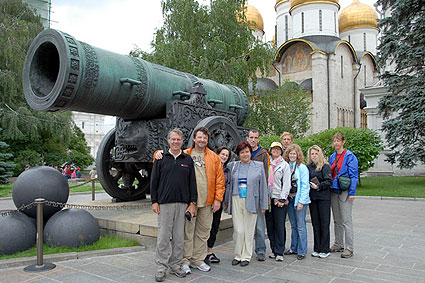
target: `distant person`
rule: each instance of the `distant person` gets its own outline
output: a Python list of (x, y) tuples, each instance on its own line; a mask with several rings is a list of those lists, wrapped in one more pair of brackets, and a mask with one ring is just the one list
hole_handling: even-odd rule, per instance
[(24, 168), (24, 171), (26, 171), (30, 169), (32, 167), (28, 164), (26, 164)]
[(286, 230), (285, 225), (287, 214), (289, 201), (287, 200), (290, 189), (291, 179), (291, 172), (288, 164), (282, 156), (282, 145), (278, 142), (273, 142), (270, 147), (271, 162), (270, 163), (268, 184), (270, 196), (270, 207), (271, 213), (266, 213), (267, 232), (270, 243), (270, 247), (272, 251), (272, 255), (268, 257), (275, 259), (277, 261), (284, 261), (283, 257), (285, 249), (286, 237)]
[(71, 177), (72, 173), (70, 168), (67, 164), (64, 169), (65, 173), (65, 177), (67, 180), (71, 179)]
[(281, 136), (280, 137), (281, 140), (283, 153), (286, 151), (287, 147), (293, 143), (293, 135), (291, 133), (287, 132), (283, 132)]
[(331, 199), (330, 186), (332, 183), (332, 176), (330, 167), (324, 156), (321, 147), (314, 145), (308, 149), (308, 164), (310, 183), (310, 212), (314, 238), (314, 244), (311, 256), (316, 257), (325, 258), (330, 255), (330, 213)]
[[(169, 150), (163, 154), (163, 158), (154, 162), (151, 176), (150, 187), (151, 191), (152, 211), (158, 215), (158, 233), (156, 251), (156, 263), (158, 267), (155, 279), (158, 283), (164, 281), (167, 270), (178, 277), (186, 277), (186, 272), (181, 269), (181, 265), (183, 257), (185, 216), (185, 213), (189, 212), (192, 218), (195, 214), (195, 205), (197, 201), (197, 192), (195, 174), (194, 163), (190, 155), (182, 152), (181, 147), (183, 143), (183, 133), (177, 128), (170, 131), (168, 135)], [(171, 239), (171, 248), (170, 245), (170, 237)]]
[[(356, 193), (356, 189), (358, 182), (358, 159), (351, 151), (344, 148), (345, 138), (341, 133), (336, 133), (333, 137), (332, 144), (336, 151), (330, 156), (329, 163), (330, 163), (333, 180), (331, 187), (331, 205), (334, 223), (335, 242), (329, 251), (334, 252), (342, 252), (341, 257), (344, 258), (349, 258), (353, 256), (353, 247), (354, 235), (352, 217), (352, 208)], [(351, 181), (348, 187), (342, 187), (337, 179), (342, 176), (348, 176), (351, 180)]]
[(310, 202), (309, 191), (310, 191), (309, 174), (308, 168), (304, 163), (304, 155), (299, 145), (295, 144), (291, 144), (286, 148), (285, 155), (285, 159), (289, 164), (292, 173), (291, 182), (291, 189), (289, 195), (289, 199), (288, 214), (291, 225), (291, 245), (290, 249), (284, 253), (288, 255), (293, 254), (297, 254), (297, 259), (302, 261), (307, 253), (307, 239), (306, 214), (307, 209)]
[(71, 176), (72, 179), (76, 179), (77, 177), (76, 173), (76, 169), (73, 169)]
[(80, 168), (77, 168), (76, 173), (76, 178), (79, 179), (81, 178), (81, 175)]
[(229, 188), (226, 192), (225, 205), (227, 204), (227, 212), (232, 215), (233, 226), (234, 252), (234, 256), (232, 261), (232, 265), (236, 265), (247, 266), (250, 262), (253, 250), (253, 241), (257, 219), (258, 214), (263, 215), (268, 206), (267, 182), (262, 162), (251, 160), (252, 148), (248, 142), (243, 141), (238, 144), (236, 151), (240, 161), (230, 162), (228, 166), (230, 170), (231, 180)]
[(96, 180), (98, 177), (96, 168), (95, 165), (89, 173), (89, 180)]
[[(216, 240), (216, 236), (218, 232), (222, 213), (223, 209), (223, 202), (220, 209), (213, 213), (213, 220), (212, 224), (209, 238), (207, 242), (207, 255), (204, 261), (208, 264), (213, 263), (220, 263), (220, 259), (217, 257), (213, 251), (213, 248)], [(231, 156), (231, 152), (229, 148), (223, 146), (218, 148), (217, 148), (216, 152), (218, 155), (223, 165), (223, 169), (225, 177), (225, 185), (226, 191), (229, 186), (230, 179), (229, 172), (227, 165)]]

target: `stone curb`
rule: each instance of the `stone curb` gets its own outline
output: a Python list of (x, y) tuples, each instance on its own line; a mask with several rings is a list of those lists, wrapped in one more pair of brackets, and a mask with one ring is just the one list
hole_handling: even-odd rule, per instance
[(409, 201), (425, 201), (425, 198), (420, 198), (402, 197), (393, 197), (375, 196), (356, 196), (356, 198), (365, 199), (385, 200), (392, 200)]
[[(146, 251), (146, 246), (136, 246), (132, 247), (127, 247), (110, 249), (102, 250), (91, 251), (77, 252), (43, 255), (43, 262), (48, 262), (52, 263), (74, 259), (90, 258), (92, 257), (110, 255), (115, 255), (135, 252)], [(18, 258), (12, 259), (0, 260), (0, 269), (4, 269), (31, 265), (37, 263), (37, 259), (36, 255), (31, 257)]]

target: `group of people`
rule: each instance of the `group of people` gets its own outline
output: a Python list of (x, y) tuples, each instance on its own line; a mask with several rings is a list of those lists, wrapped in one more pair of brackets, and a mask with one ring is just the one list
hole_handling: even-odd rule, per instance
[(65, 165), (63, 169), (62, 170), (62, 174), (67, 180), (72, 179), (77, 179), (81, 178), (81, 175), (80, 168), (72, 168), (68, 165)]
[[(348, 258), (353, 255), (353, 240), (352, 207), (358, 180), (358, 162), (356, 156), (350, 151), (344, 148), (345, 138), (340, 132), (334, 136), (332, 142), (335, 149), (328, 162), (319, 146), (315, 145), (308, 149), (307, 163), (299, 145), (293, 143), (293, 136), (287, 132), (281, 134), (281, 142), (272, 142), (269, 151), (259, 146), (259, 131), (250, 130), (246, 141), (240, 142), (236, 148), (236, 159), (230, 162), (232, 153), (230, 149), (225, 147), (218, 148), (215, 153), (207, 147), (210, 136), (208, 129), (203, 126), (194, 130), (192, 146), (182, 152), (183, 134), (179, 129), (172, 129), (168, 135), (169, 151), (155, 151), (151, 180), (151, 191), (152, 209), (158, 216), (158, 232), (156, 258), (158, 269), (155, 278), (158, 282), (164, 281), (167, 271), (179, 277), (184, 277), (192, 272), (190, 268), (196, 268), (202, 271), (210, 271), (210, 264), (220, 262), (213, 249), (223, 210), (232, 215), (233, 226), (234, 256), (231, 265), (248, 266), (255, 250), (257, 261), (266, 261), (266, 229), (272, 253), (268, 257), (277, 261), (284, 261), (284, 255), (296, 255), (298, 260), (304, 259), (307, 253), (307, 235), (306, 218), (307, 208), (310, 207), (314, 238), (312, 257), (327, 258), (331, 252), (342, 252), (341, 257)], [(291, 226), (291, 245), (285, 250), (286, 238), (285, 221), (288, 215)], [(335, 242), (330, 248), (330, 215), (331, 207), (335, 224)]]

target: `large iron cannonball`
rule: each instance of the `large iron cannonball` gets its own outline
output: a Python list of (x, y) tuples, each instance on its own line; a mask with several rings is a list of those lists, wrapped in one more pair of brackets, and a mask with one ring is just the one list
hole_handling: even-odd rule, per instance
[(100, 230), (96, 219), (91, 214), (84, 210), (78, 209), (65, 209), (53, 215), (47, 222), (45, 226), (44, 233), (45, 242), (52, 246), (59, 246), (78, 247), (82, 245), (87, 245), (92, 244), (98, 240), (100, 235)]
[[(46, 200), (63, 203), (67, 202), (69, 195), (69, 189), (68, 182), (60, 172), (53, 168), (45, 166), (37, 167), (25, 171), (20, 174), (16, 180), (13, 187), (12, 196), (14, 202), (17, 208), (19, 208), (24, 204), (29, 204), (38, 198), (43, 198)], [(55, 213), (61, 210), (61, 207), (54, 207), (43, 204), (43, 215), (45, 220), (52, 216)], [(36, 218), (36, 205), (30, 209), (23, 210), (24, 213), (31, 217)]]
[(20, 212), (16, 212), (7, 216), (0, 216), (0, 255), (12, 254), (18, 252), (24, 251), (34, 246), (36, 241), (36, 228), (33, 221), (26, 215)]

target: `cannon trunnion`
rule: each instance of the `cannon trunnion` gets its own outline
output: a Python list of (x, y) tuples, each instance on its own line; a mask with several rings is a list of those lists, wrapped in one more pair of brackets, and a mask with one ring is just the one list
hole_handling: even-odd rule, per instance
[(167, 135), (170, 129), (177, 127), (181, 129), (187, 146), (191, 146), (193, 129), (203, 125), (211, 131), (209, 147), (213, 149), (219, 146), (227, 146), (233, 149), (246, 133), (247, 129), (241, 127), (248, 115), (249, 109), (247, 95), (240, 89), (231, 85), (224, 85), (136, 58), (117, 54), (82, 43), (66, 33), (50, 29), (42, 32), (34, 39), (29, 49), (23, 70), (23, 89), (28, 104), (35, 109), (45, 111), (70, 110), (117, 116), (116, 127), (105, 136), (100, 145), (96, 161), (99, 180), (107, 193), (120, 200), (135, 200), (144, 198), (149, 191), (149, 182), (152, 165), (153, 152), (157, 149), (164, 149), (168, 148)]

